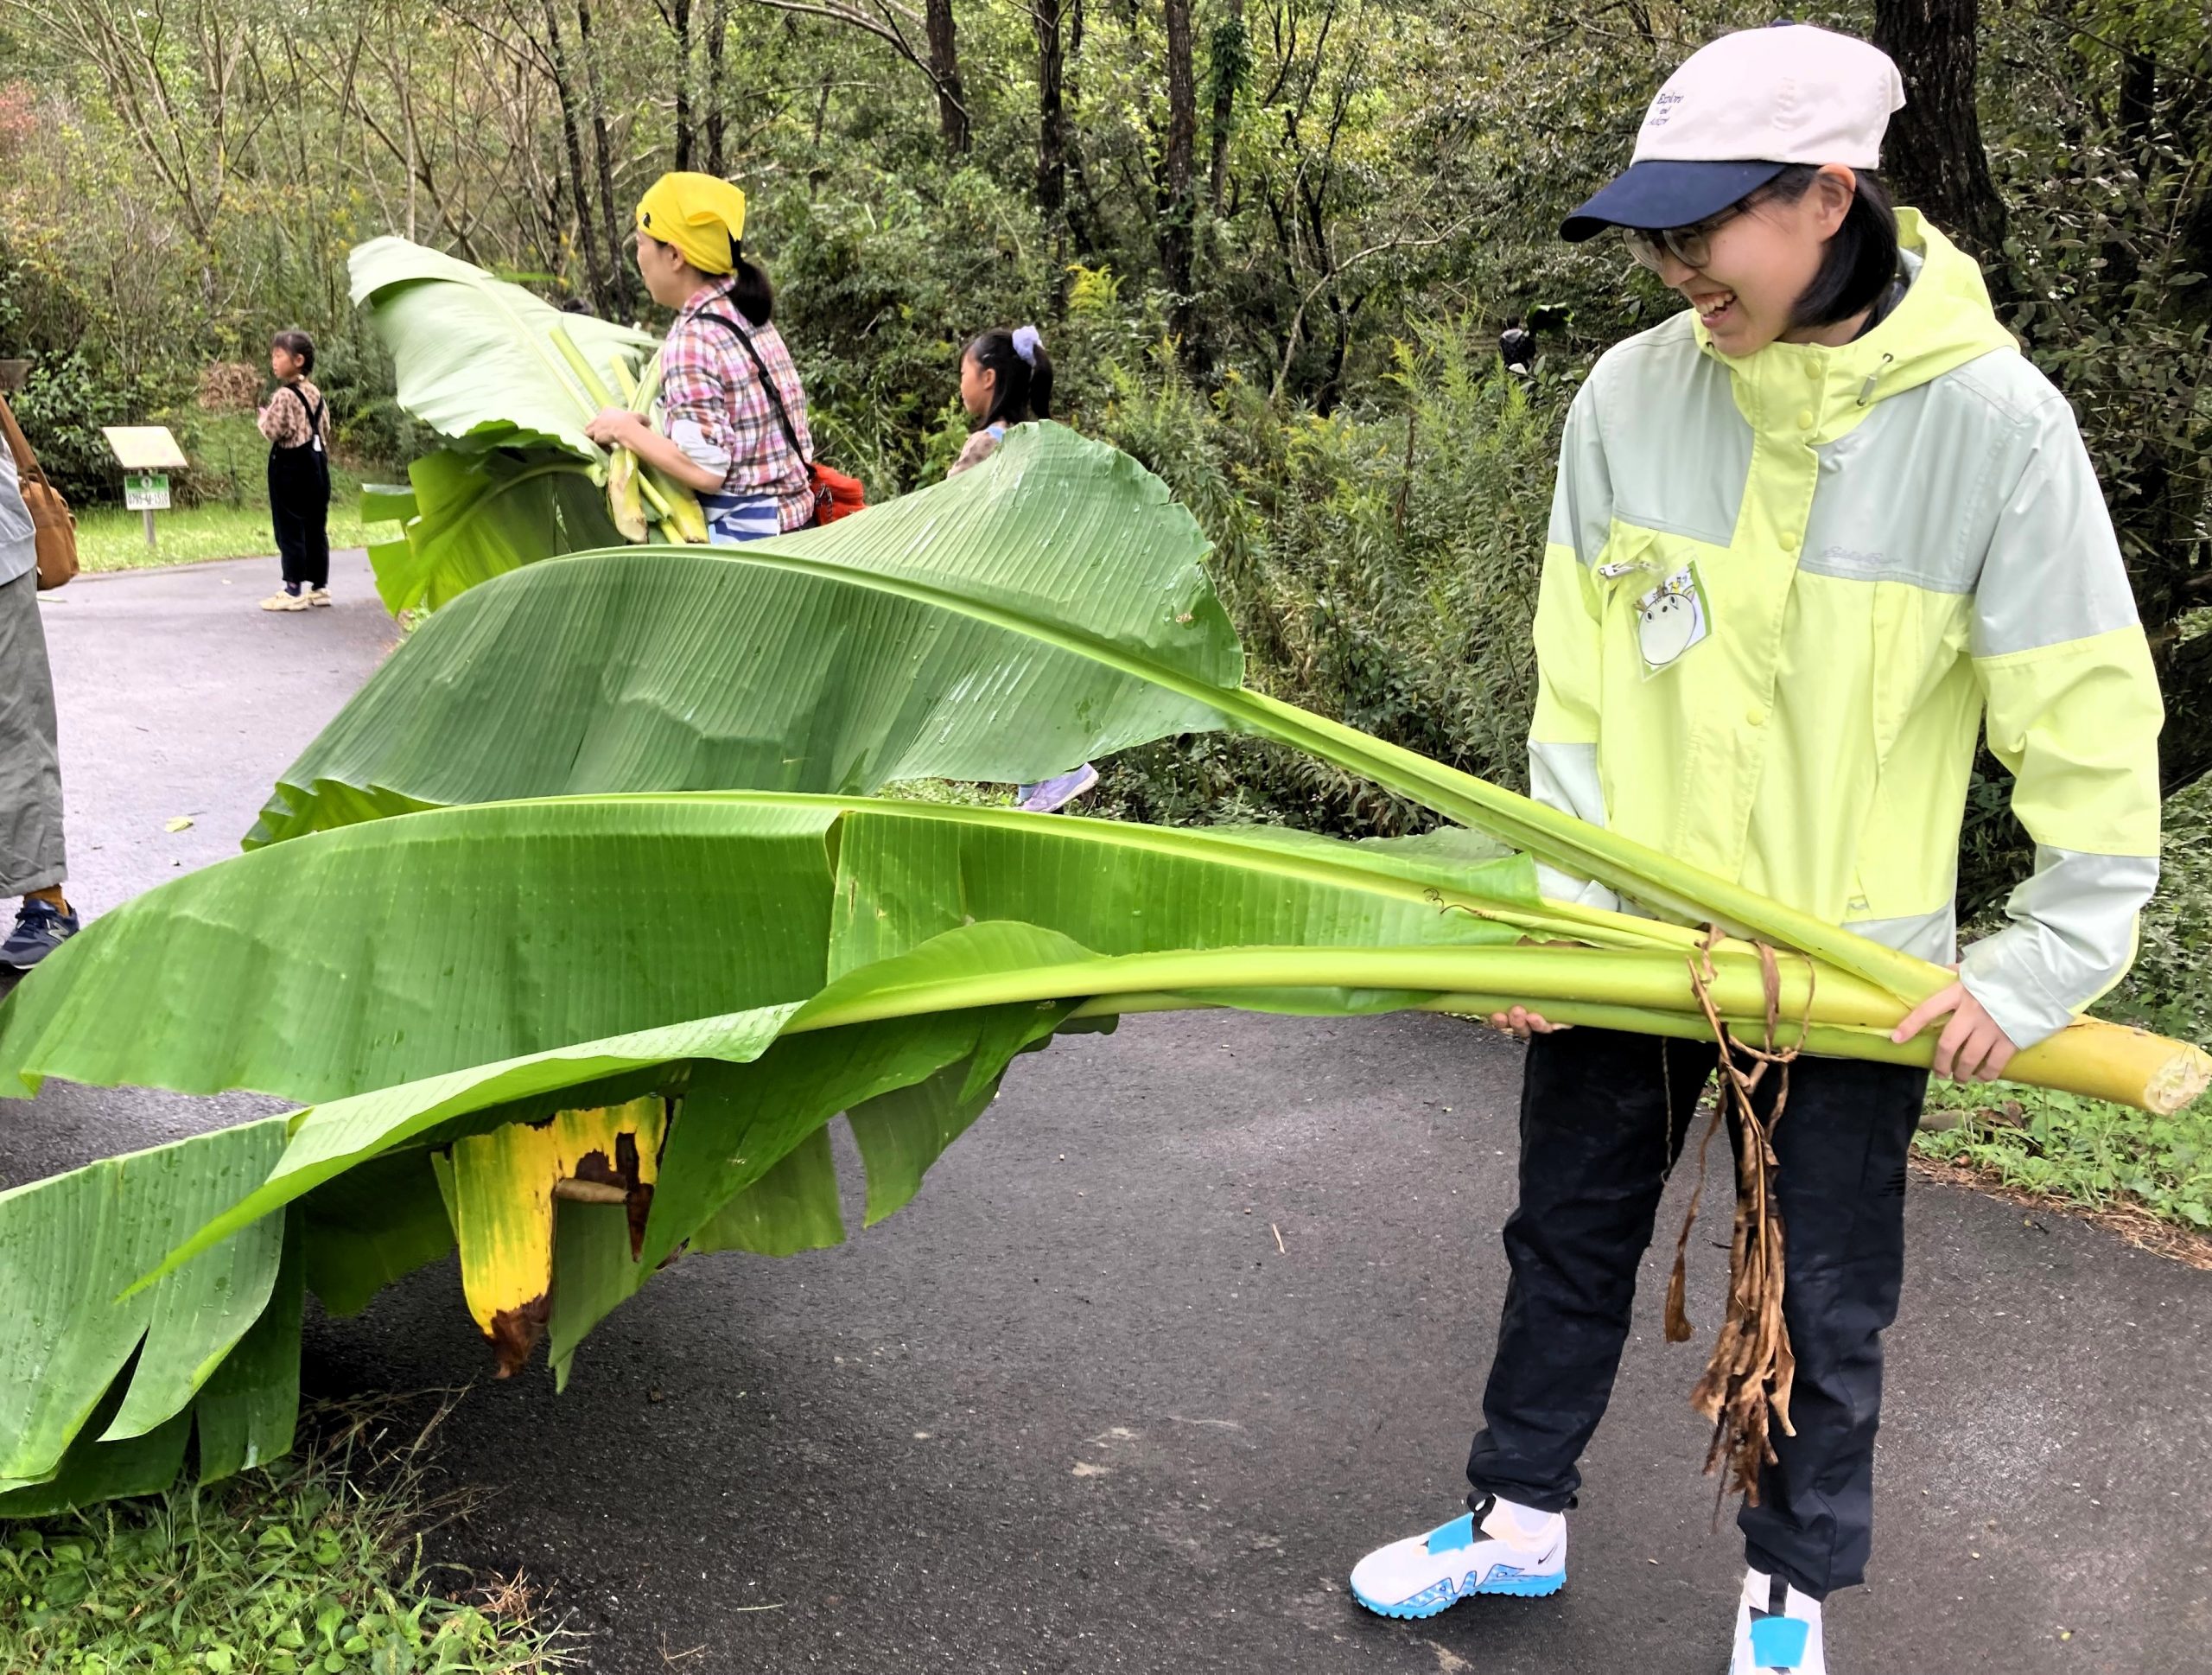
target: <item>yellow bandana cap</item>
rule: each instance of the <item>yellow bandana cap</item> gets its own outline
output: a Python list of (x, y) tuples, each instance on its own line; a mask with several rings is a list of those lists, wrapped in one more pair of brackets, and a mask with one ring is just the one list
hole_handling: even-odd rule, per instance
[(734, 271), (734, 245), (742, 238), (746, 207), (745, 193), (727, 181), (697, 172), (672, 172), (663, 175), (645, 193), (637, 207), (636, 226), (651, 237), (677, 247), (692, 267), (707, 275), (724, 275)]

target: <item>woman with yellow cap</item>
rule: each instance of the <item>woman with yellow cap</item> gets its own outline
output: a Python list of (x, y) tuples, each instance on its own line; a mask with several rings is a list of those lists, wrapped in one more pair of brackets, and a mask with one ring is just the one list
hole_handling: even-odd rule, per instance
[(766, 272), (741, 252), (746, 198), (738, 187), (702, 173), (664, 174), (636, 207), (637, 263), (652, 299), (677, 311), (662, 353), (664, 436), (626, 409), (604, 409), (586, 429), (594, 442), (626, 449), (698, 492), (713, 542), (732, 545), (808, 525), (817, 512), (804, 392), (786, 347), (772, 322), (774, 292)]

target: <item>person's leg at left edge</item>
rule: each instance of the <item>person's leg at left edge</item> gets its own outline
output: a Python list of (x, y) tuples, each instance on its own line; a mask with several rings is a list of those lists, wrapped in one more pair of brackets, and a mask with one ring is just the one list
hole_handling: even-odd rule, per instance
[(79, 927), (60, 888), (67, 872), (54, 701), (48, 656), (37, 607), (35, 571), (29, 571), (0, 587), (0, 898), (22, 896), (13, 927), (0, 942), (0, 965), (23, 971), (36, 963)]

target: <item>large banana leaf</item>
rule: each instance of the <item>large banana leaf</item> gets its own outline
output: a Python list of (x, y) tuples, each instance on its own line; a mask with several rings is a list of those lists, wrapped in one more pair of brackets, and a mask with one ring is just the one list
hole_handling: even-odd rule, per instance
[(356, 246), (349, 257), (353, 301), (393, 353), (400, 406), (423, 424), (474, 449), (553, 447), (587, 464), (602, 462), (605, 455), (583, 432), (595, 408), (556, 347), (556, 333), (563, 331), (601, 377), (619, 359), (634, 376), (658, 344), (638, 330), (586, 315), (565, 314), (526, 290), (453, 257), (397, 237), (382, 237)]
[(365, 492), (363, 518), (398, 520), (399, 533), (367, 549), (379, 595), (390, 611), (442, 606), (470, 588), (546, 556), (614, 545), (620, 538), (608, 514), (604, 496), (582, 464), (564, 451), (543, 449), (440, 449), (412, 462), (408, 468), (413, 493), (403, 497)]
[[(1373, 846), (1294, 837), (1160, 829), (987, 810), (763, 793), (549, 800), (457, 808), (357, 825), (253, 851), (167, 883), (89, 924), (0, 1008), (0, 1091), (34, 1090), (42, 1076), (205, 1092), (242, 1087), (306, 1100), (342, 1097), (468, 1067), (720, 1013), (807, 1001), (831, 980), (976, 918), (1021, 918), (1107, 953), (1260, 944), (1499, 943), (1520, 935), (1516, 925), (1439, 907), (1445, 899), (1550, 927), (1523, 859), (1466, 857), (1462, 838)], [(1665, 931), (1625, 920), (1641, 939)]]
[[(1017, 430), (991, 466), (817, 530), (733, 549), (627, 549), (533, 565), (467, 591), (423, 624), (283, 775), (249, 844), (416, 807), (572, 793), (745, 788), (864, 794), (901, 777), (1036, 779), (1132, 743), (1222, 723), (1206, 694), (1236, 690), (1243, 659), (1232, 630), (1199, 565), (1205, 543), (1192, 519), (1128, 455), (1051, 425)], [(1154, 670), (1185, 683), (1186, 692), (1162, 687)]]
[[(620, 539), (601, 492), (607, 456), (583, 431), (601, 399), (578, 378), (560, 340), (601, 380), (632, 380), (658, 345), (650, 335), (612, 322), (559, 311), (526, 290), (449, 255), (391, 236), (357, 245), (350, 258), (353, 301), (393, 353), (400, 405), (454, 443), (410, 465), (415, 492), (400, 535), (369, 549), (380, 595), (390, 610), (438, 606), (486, 579), (556, 553), (614, 545)], [(365, 502), (365, 516), (396, 510)]]
[[(874, 1220), (910, 1198), (927, 1166), (988, 1101), (1007, 1059), (1053, 1029), (1109, 961), (1068, 935), (1031, 924), (969, 923), (968, 908), (1021, 909), (1078, 927), (1109, 951), (1171, 946), (1179, 900), (1204, 908), (1179, 921), (1209, 946), (1259, 939), (1500, 946), (1521, 933), (1502, 920), (1441, 905), (1544, 919), (1521, 858), (1468, 857), (1460, 844), (1353, 845), (1251, 834), (1177, 833), (998, 812), (803, 797), (634, 798), (457, 809), (364, 825), (253, 853), (175, 881), (94, 923), (0, 1008), (0, 1051), (19, 1090), (45, 1073), (193, 1088), (245, 1086), (330, 1098), (309, 1111), (103, 1163), (0, 1196), (0, 1251), (36, 1328), (0, 1366), (0, 1486), (61, 1484), (0, 1512), (148, 1487), (175, 1470), (195, 1398), (207, 1459), (262, 1457), (283, 1446), (296, 1379), (296, 1283), (278, 1280), (284, 1207), (295, 1204), (307, 1273), (338, 1309), (452, 1246), (423, 1156), (473, 1135), (646, 1092), (675, 1110), (641, 1249), (620, 1249), (597, 1206), (561, 1206), (567, 1295), (551, 1310), (557, 1360), (678, 1245), (788, 1251), (837, 1233), (823, 1124), (852, 1110)], [(950, 857), (972, 888), (948, 895), (938, 871)], [(182, 1246), (152, 1288), (110, 1301)]]

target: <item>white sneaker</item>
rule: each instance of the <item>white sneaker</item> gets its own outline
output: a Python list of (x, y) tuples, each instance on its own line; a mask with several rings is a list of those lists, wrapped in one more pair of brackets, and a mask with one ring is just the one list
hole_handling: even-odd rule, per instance
[(277, 612), (299, 612), (309, 609), (309, 600), (302, 594), (294, 594), (281, 590), (260, 602), (260, 608), (264, 611)]
[(327, 588), (315, 588), (306, 590), (305, 596), (310, 607), (327, 608), (332, 605), (332, 598)]
[(1821, 1603), (1784, 1583), (1782, 1578), (1748, 1570), (1739, 1601), (1730, 1675), (1766, 1675), (1766, 1672), (1784, 1672), (1788, 1675), (1826, 1675)]
[(1535, 1511), (1492, 1496), (1479, 1513), (1467, 1513), (1424, 1535), (1402, 1539), (1371, 1552), (1353, 1569), (1350, 1584), (1358, 1603), (1380, 1614), (1402, 1619), (1426, 1619), (1466, 1596), (1478, 1594), (1539, 1596), (1555, 1593), (1564, 1584), (1567, 1541), (1564, 1516)]

